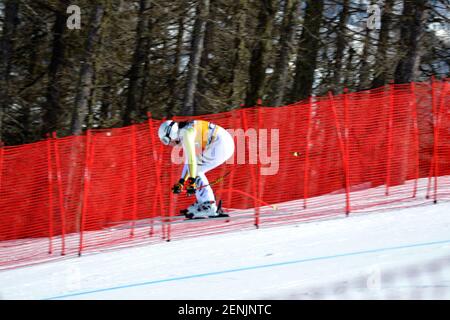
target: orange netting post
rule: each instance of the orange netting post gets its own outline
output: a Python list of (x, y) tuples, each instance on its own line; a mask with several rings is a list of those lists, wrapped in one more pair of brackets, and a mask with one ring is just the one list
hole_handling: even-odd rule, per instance
[[(242, 121), (243, 128), (245, 136), (245, 144), (246, 148), (249, 152), (248, 153), (250, 159), (250, 148), (249, 144), (251, 139), (247, 139), (247, 135), (246, 135), (248, 128), (247, 117), (246, 113), (244, 109), (241, 109)], [(256, 187), (257, 180), (255, 176), (254, 167), (252, 167), (250, 171), (251, 177), (251, 186), (253, 194), (257, 195), (257, 185)], [(254, 200), (255, 216), (255, 227), (258, 228), (259, 226), (257, 222), (258, 222), (259, 216), (259, 205), (258, 201)]]
[[(159, 194), (161, 213), (161, 218), (162, 224), (161, 222), (162, 230), (162, 240), (166, 239), (166, 220), (165, 222), (166, 209), (164, 205), (164, 200), (161, 187), (160, 189), (159, 187)], [(159, 150), (158, 159), (156, 163), (157, 171), (158, 176), (157, 176), (155, 181), (158, 181), (158, 179), (161, 179), (161, 172), (164, 153), (164, 145), (161, 143), (159, 143)], [(167, 120), (166, 119), (165, 116), (162, 120), (163, 122)]]
[(312, 127), (311, 123), (312, 121), (312, 97), (310, 97), (309, 100), (308, 106), (309, 110), (308, 111), (307, 130), (307, 134), (304, 155), (305, 153), (305, 159), (304, 180), (304, 209), (308, 208), (307, 207), (308, 194), (309, 180), (309, 162), (310, 142)]
[(417, 109), (416, 94), (416, 89), (415, 84), (413, 81), (410, 86), (411, 94), (411, 102), (413, 122), (415, 154), (416, 154), (415, 165), (415, 178), (413, 190), (413, 198), (416, 198), (417, 194), (418, 181), (420, 177), (420, 148), (419, 132), (418, 121)]
[[(256, 175), (257, 187), (257, 198), (261, 198), (262, 193), (261, 172), (260, 150), (262, 144), (261, 141), (261, 135), (260, 133), (262, 121), (261, 116), (261, 106), (258, 106), (257, 111), (257, 120), (258, 132), (257, 137), (258, 141), (257, 152), (257, 171)], [(259, 205), (256, 209), (255, 214), (255, 225), (258, 229), (260, 222), (260, 208)]]
[[(150, 112), (147, 113), (148, 121), (149, 133), (151, 145), (152, 155), (154, 162), (156, 162), (157, 158), (155, 146), (155, 141), (153, 133), (154, 132), (152, 116)], [(150, 226), (149, 235), (153, 237), (154, 229), (154, 223), (153, 219), (155, 216), (157, 201), (157, 196), (155, 196), (153, 203), (152, 211), (150, 215)], [(160, 188), (160, 184), (156, 184), (156, 194), (158, 195)]]
[(2, 185), (3, 168), (4, 154), (4, 146), (3, 141), (0, 140), (0, 191), (1, 193)]
[[(173, 211), (174, 211), (174, 196), (173, 192), (169, 192), (169, 208), (168, 217), (167, 236), (167, 240), (165, 241), (169, 242), (171, 239), (171, 225), (172, 219), (171, 219)], [(170, 161), (170, 182), (172, 183), (174, 180), (174, 168), (173, 163), (171, 158)]]
[(1, 190), (2, 174), (3, 166), (4, 150), (3, 143), (0, 139), (0, 188)]
[(328, 95), (329, 99), (329, 103), (331, 107), (336, 129), (337, 131), (339, 145), (341, 153), (341, 156), (343, 164), (344, 177), (346, 192), (346, 214), (348, 215), (350, 211), (350, 198), (348, 180), (348, 163), (346, 153), (346, 149), (342, 136), (341, 127), (340, 129), (339, 121), (337, 117), (337, 112), (335, 107), (333, 94), (330, 91)]
[(80, 229), (79, 246), (79, 250), (78, 254), (80, 257), (83, 249), (83, 240), (84, 230), (88, 206), (88, 196), (90, 184), (91, 168), (90, 166), (91, 162), (91, 153), (93, 153), (91, 150), (92, 138), (92, 134), (90, 130), (88, 130), (86, 135), (85, 168), (84, 178), (83, 191), (82, 209), (81, 218)]
[(437, 180), (438, 160), (439, 162), (438, 155), (438, 147), (439, 125), (439, 114), (437, 109), (436, 92), (436, 87), (435, 89), (436, 84), (434, 76), (432, 78), (432, 92), (433, 100), (432, 98), (433, 112), (433, 117), (434, 129), (433, 133), (434, 135), (433, 156), (434, 162), (433, 160), (434, 182), (434, 193), (433, 197), (434, 199), (434, 203), (437, 203)]
[[(148, 115), (149, 127), (149, 132), (152, 146), (153, 156), (155, 163), (155, 176), (156, 194), (152, 209), (153, 211), (152, 216), (154, 217), (156, 216), (157, 200), (158, 198), (160, 202), (160, 207), (163, 213), (161, 217), (163, 223), (164, 209), (165, 209), (162, 194), (160, 183), (156, 183), (161, 177), (161, 172), (163, 148), (163, 144), (160, 144), (160, 150), (159, 155), (156, 148), (156, 142), (154, 136), (154, 132), (153, 119), (151, 118), (151, 114), (149, 111)], [(162, 238), (165, 239), (165, 227), (162, 222)], [(150, 235), (153, 235), (153, 221), (150, 230)], [(165, 117), (162, 121), (166, 121)]]
[(3, 167), (4, 151), (3, 143), (0, 139), (0, 190), (1, 192), (2, 179)]
[(432, 76), (430, 80), (431, 87), (430, 92), (431, 90), (432, 111), (433, 121), (433, 140), (434, 138), (433, 145), (433, 154), (431, 158), (430, 164), (430, 168), (428, 178), (427, 188), (426, 199), (429, 199), (430, 197), (431, 181), (434, 169), (434, 163), (435, 159), (434, 148), (436, 140), (436, 135), (435, 137), (436, 131), (436, 108), (435, 104), (434, 83), (434, 77)]
[(53, 180), (52, 159), (51, 150), (52, 148), (51, 143), (51, 139), (50, 135), (47, 135), (47, 157), (48, 179), (48, 199), (49, 203), (48, 208), (49, 230), (49, 254), (52, 254), (53, 250), (52, 240), (53, 236)]
[(132, 155), (131, 153), (132, 159), (132, 190), (133, 194), (132, 217), (132, 224), (130, 232), (130, 238), (134, 237), (134, 234), (135, 222), (137, 218), (137, 201), (138, 201), (137, 197), (138, 193), (137, 172), (137, 158), (136, 135), (136, 125), (132, 125), (131, 129), (132, 131), (132, 137), (131, 141), (132, 149)]
[(59, 150), (57, 137), (56, 132), (53, 132), (53, 144), (55, 156), (56, 174), (58, 190), (58, 199), (59, 207), (61, 222), (61, 255), (65, 255), (65, 243), (66, 223), (66, 219), (64, 203), (64, 198), (62, 178), (61, 169), (61, 163)]
[(392, 83), (390, 84), (389, 85), (389, 109), (388, 132), (388, 152), (387, 156), (386, 177), (386, 186), (385, 195), (389, 197), (389, 189), (391, 181), (391, 167), (393, 147), (393, 127), (394, 105), (394, 92), (395, 88), (393, 83)]
[[(432, 113), (433, 119), (433, 154), (431, 159), (428, 179), (426, 199), (430, 199), (430, 193), (433, 175), (435, 175), (436, 166), (437, 158), (436, 160), (437, 154), (437, 143), (438, 125), (437, 120), (438, 122), (437, 108), (436, 104), (435, 85), (435, 79), (433, 75), (430, 80), (431, 88)], [(434, 188), (436, 191), (436, 179), (434, 179)]]
[(349, 113), (348, 90), (346, 87), (344, 90), (344, 138), (345, 160), (345, 164), (346, 170), (345, 168), (346, 175), (345, 173), (346, 185), (346, 214), (349, 215), (351, 211), (350, 194), (350, 168), (349, 161), (350, 163), (349, 154)]
[[(229, 184), (227, 185), (233, 186), (235, 173), (234, 167), (235, 169), (238, 164), (237, 163), (233, 163), (233, 167), (234, 166), (229, 175)], [(227, 202), (227, 206), (230, 206), (232, 202), (232, 193), (230, 192), (228, 193)], [(233, 117), (233, 118), (234, 123), (233, 123), (235, 130), (238, 126), (238, 117)], [(237, 138), (235, 133), (233, 136), (233, 140), (235, 147), (236, 145), (236, 140)], [(237, 159), (236, 150), (232, 157), (237, 161)], [(221, 191), (222, 194), (226, 192), (225, 191), (223, 188)], [(242, 109), (240, 109), (239, 111), (240, 115), (242, 113)]]
[(446, 94), (447, 83), (443, 82), (440, 93), (440, 102), (439, 109), (436, 120), (437, 122), (434, 134), (435, 135), (434, 152), (434, 203), (437, 203), (438, 193), (438, 187), (439, 167), (439, 147), (438, 149), (440, 135), (439, 134), (441, 127), (441, 120), (443, 115), (444, 107), (444, 98)]

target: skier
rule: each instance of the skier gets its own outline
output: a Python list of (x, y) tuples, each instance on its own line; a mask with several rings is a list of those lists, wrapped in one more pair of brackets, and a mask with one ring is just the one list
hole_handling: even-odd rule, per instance
[(175, 146), (182, 144), (185, 162), (179, 182), (174, 185), (172, 189), (172, 193), (179, 194), (186, 188), (187, 195), (196, 195), (196, 202), (186, 209), (182, 211), (188, 219), (198, 218), (216, 217), (223, 214), (218, 206), (212, 189), (205, 174), (209, 171), (217, 167), (226, 161), (233, 155), (235, 148), (232, 136), (223, 128), (213, 123), (201, 120), (197, 120), (185, 122), (177, 122), (169, 120), (162, 123), (158, 131), (159, 138), (164, 145)]

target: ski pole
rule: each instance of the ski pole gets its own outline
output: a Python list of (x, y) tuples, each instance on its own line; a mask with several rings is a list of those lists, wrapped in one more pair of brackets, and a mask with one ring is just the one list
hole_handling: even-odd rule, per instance
[(234, 169), (230, 170), (227, 173), (213, 181), (214, 182), (211, 182), (207, 185), (206, 185), (196, 188), (196, 190), (200, 190), (206, 187), (214, 185), (223, 181)]

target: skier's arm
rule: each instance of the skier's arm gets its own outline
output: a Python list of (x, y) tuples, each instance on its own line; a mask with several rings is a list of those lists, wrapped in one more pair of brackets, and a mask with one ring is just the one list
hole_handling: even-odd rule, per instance
[(197, 175), (197, 166), (195, 152), (195, 129), (193, 128), (187, 128), (183, 133), (183, 147), (186, 157), (188, 170), (189, 172), (189, 176), (195, 178)]

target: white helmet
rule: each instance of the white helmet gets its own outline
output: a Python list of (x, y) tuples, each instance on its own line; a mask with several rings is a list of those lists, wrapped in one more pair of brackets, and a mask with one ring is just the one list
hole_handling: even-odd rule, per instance
[(175, 121), (171, 120), (167, 120), (161, 124), (158, 131), (158, 135), (161, 141), (164, 145), (169, 145), (173, 140), (177, 140), (178, 138), (178, 125)]

